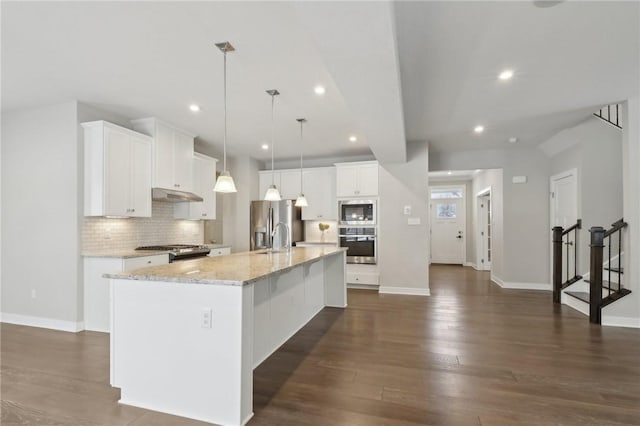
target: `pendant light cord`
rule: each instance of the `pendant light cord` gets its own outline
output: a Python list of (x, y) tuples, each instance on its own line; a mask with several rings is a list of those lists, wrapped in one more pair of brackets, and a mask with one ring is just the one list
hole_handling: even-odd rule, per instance
[(224, 87), (223, 91), (224, 97), (224, 134), (223, 143), (223, 171), (227, 172), (226, 163), (226, 151), (227, 129), (227, 52), (225, 48), (224, 53)]
[(274, 93), (271, 97), (272, 97), (271, 119), (272, 125), (271, 133), (272, 139), (271, 149), (272, 153), (271, 157), (272, 167), (272, 185), (275, 185), (274, 159), (275, 134), (274, 110), (274, 105), (275, 95)]
[(304, 121), (300, 120), (300, 174), (301, 190), (301, 194), (303, 194), (304, 193), (303, 188), (303, 175), (302, 177), (303, 171), (303, 122)]

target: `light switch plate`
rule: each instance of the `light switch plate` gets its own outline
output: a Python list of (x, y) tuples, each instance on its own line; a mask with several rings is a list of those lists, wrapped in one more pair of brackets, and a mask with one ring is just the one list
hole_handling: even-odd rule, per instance
[(418, 218), (408, 218), (408, 225), (419, 225), (421, 224), (421, 220), (418, 216)]
[(517, 184), (522, 184), (527, 183), (527, 176), (513, 176), (512, 179), (512, 183)]

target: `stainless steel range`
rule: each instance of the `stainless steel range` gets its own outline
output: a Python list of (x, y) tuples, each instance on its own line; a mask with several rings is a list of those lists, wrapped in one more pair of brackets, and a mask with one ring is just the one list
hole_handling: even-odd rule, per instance
[(169, 262), (184, 260), (207, 256), (211, 248), (201, 245), (173, 244), (171, 245), (163, 245), (145, 246), (137, 247), (136, 250), (161, 251), (169, 252)]

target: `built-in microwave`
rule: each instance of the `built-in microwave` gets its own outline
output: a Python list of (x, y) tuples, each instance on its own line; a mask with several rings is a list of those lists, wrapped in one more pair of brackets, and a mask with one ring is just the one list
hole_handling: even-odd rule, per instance
[(376, 224), (376, 200), (365, 200), (357, 199), (355, 200), (343, 200), (339, 201), (339, 219), (340, 225), (346, 225), (371, 226)]

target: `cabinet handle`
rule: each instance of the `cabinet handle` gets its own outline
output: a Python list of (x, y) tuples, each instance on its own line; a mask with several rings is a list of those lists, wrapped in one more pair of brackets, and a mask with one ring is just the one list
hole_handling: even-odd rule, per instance
[(207, 213), (202, 213), (202, 216), (207, 216)]
[(324, 216), (322, 215), (317, 215), (317, 218), (321, 218)]
[(174, 187), (178, 187), (179, 189), (180, 185), (181, 184), (174, 184)]
[(134, 207), (132, 210), (131, 208), (131, 212), (135, 212), (135, 211)]
[(151, 264), (153, 262), (149, 260), (148, 259), (147, 264)]

